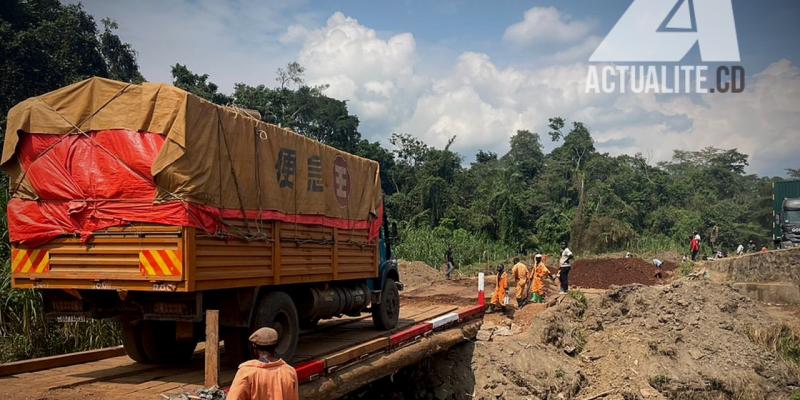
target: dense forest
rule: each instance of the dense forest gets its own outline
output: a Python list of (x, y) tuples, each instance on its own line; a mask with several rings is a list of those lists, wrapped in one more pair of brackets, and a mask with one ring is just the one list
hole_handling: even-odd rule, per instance
[[(534, 126), (547, 122), (547, 132), (513, 131), (506, 154), (478, 151), (473, 157), (449, 150), (457, 135), (443, 148), (432, 147), (415, 137), (414, 132), (374, 132), (375, 136), (391, 136), (387, 143), (371, 142), (361, 136), (358, 117), (349, 113), (346, 102), (325, 96), (326, 87), (306, 85), (301, 64), (292, 63), (278, 70), (275, 77), (265, 76), (263, 85), (238, 84), (227, 95), (204, 74), (193, 73), (187, 66), (177, 63), (172, 66), (173, 84), (215, 103), (257, 110), (264, 121), (277, 124), (345, 151), (379, 161), (388, 214), (401, 225), (400, 256), (440, 264), (446, 245), (453, 244), (459, 265), (487, 261), (536, 250), (554, 252), (560, 242), (567, 241), (578, 253), (684, 251), (690, 234), (696, 230), (703, 235), (706, 254), (717, 248), (729, 251), (737, 245), (752, 239), (760, 245), (769, 243), (771, 223), (771, 181), (778, 179), (747, 174), (748, 156), (734, 149), (675, 150), (671, 161), (654, 164), (639, 154), (613, 156), (596, 150), (589, 125), (555, 116), (548, 121), (529, 121)], [(99, 22), (78, 5), (64, 5), (55, 0), (2, 1), (0, 16), (0, 123), (4, 129), (7, 110), (20, 101), (94, 75), (132, 82), (145, 81), (138, 68), (135, 50), (115, 34), (116, 22), (106, 19)], [(8, 243), (5, 239), (0, 252), (4, 264), (0, 300), (9, 306), (0, 315), (0, 334), (8, 338), (2, 348), (7, 357), (28, 356), (92, 347), (117, 340), (104, 325), (95, 325), (98, 343), (79, 343), (68, 326), (46, 325), (38, 319), (35, 294), (9, 290)], [(31, 342), (45, 338), (55, 348), (33, 350)], [(541, 136), (554, 141), (555, 148), (546, 154)], [(800, 169), (786, 169), (789, 176), (800, 177)], [(505, 138), (512, 132), (485, 132)], [(8, 238), (5, 217), (1, 218), (3, 233)]]

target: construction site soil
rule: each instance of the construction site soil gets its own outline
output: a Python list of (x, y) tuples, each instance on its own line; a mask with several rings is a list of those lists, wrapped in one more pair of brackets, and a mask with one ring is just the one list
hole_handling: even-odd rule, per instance
[[(575, 262), (570, 273), (570, 285), (574, 287), (607, 289), (612, 285), (623, 285), (637, 283), (647, 285), (653, 285), (660, 282), (655, 276), (656, 268), (652, 263), (636, 258), (601, 258), (599, 259), (580, 259)], [(668, 261), (664, 261), (663, 266), (662, 281), (669, 278), (677, 267), (675, 263)]]
[[(575, 290), (569, 295), (558, 295), (554, 282), (548, 283), (548, 303), (529, 305), (513, 312), (488, 314), (475, 340), (376, 382), (346, 398), (349, 399), (602, 399), (625, 400), (642, 399), (793, 399), (800, 387), (800, 339), (793, 327), (798, 326), (796, 308), (778, 312), (773, 307), (757, 303), (727, 284), (673, 277), (655, 286), (653, 265), (640, 259), (580, 260), (574, 267), (575, 283), (600, 289)], [(474, 279), (444, 281), (436, 277), (440, 272), (430, 269), (431, 285), (419, 286), (403, 295), (420, 298), (426, 293), (443, 302), (449, 290), (452, 298), (468, 299)], [(495, 288), (493, 281), (488, 280), (487, 293)], [(417, 274), (422, 274), (423, 265), (416, 264)], [(675, 270), (673, 263), (666, 270)]]

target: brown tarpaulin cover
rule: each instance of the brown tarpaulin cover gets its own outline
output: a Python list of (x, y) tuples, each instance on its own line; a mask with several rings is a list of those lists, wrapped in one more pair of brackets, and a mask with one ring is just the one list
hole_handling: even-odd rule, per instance
[(376, 217), (381, 206), (379, 163), (343, 152), (282, 128), (254, 119), (242, 111), (213, 104), (174, 86), (153, 83), (131, 84), (100, 78), (92, 78), (19, 103), (9, 113), (1, 164), (10, 178), (15, 198), (37, 200), (35, 190), (25, 180), (24, 173), (14, 157), (22, 133), (32, 133), (60, 135), (115, 129), (162, 134), (167, 138), (150, 169), (159, 191), (154, 202), (179, 200), (230, 210), (272, 210), (291, 215), (315, 215), (347, 220), (366, 220)]

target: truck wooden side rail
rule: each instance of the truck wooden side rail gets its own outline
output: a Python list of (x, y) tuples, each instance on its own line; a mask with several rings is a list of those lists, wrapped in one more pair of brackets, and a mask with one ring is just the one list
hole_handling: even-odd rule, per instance
[(377, 242), (368, 240), (366, 231), (339, 230), (335, 228), (270, 221), (258, 226), (264, 237), (249, 241), (233, 238), (221, 238), (199, 232), (194, 228), (151, 225), (138, 225), (108, 229), (94, 234), (85, 244), (80, 238), (68, 237), (56, 239), (41, 247), (28, 249), (15, 247), (12, 256), (13, 286), (19, 288), (80, 289), (97, 289), (131, 291), (185, 292), (269, 285), (311, 283), (365, 279), (377, 276), (379, 264)]

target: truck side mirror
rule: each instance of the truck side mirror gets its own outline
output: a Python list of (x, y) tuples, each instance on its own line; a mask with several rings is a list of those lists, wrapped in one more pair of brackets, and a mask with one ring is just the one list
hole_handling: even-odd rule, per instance
[(389, 229), (389, 239), (393, 242), (395, 242), (399, 240), (399, 234), (396, 222), (391, 222)]

